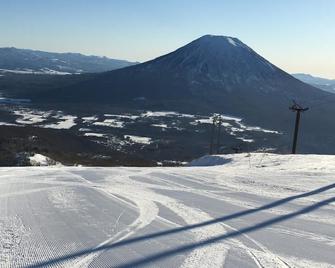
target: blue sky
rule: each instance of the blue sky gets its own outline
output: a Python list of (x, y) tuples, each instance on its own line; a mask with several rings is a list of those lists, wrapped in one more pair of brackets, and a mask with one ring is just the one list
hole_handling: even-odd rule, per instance
[(335, 79), (335, 0), (329, 0), (141, 0), (0, 0), (0, 47), (11, 46), (61, 52), (77, 52), (138, 61), (145, 61), (171, 51), (205, 34), (227, 35), (237, 37), (273, 63), (289, 72), (304, 72)]

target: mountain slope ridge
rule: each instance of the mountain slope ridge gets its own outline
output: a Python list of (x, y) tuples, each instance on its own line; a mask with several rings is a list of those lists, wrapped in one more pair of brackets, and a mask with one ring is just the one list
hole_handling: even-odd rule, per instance
[(308, 74), (300, 73), (296, 73), (291, 75), (305, 83), (309, 84), (313, 86), (321, 89), (331, 93), (335, 93), (335, 79), (331, 79), (323, 78), (315, 76)]
[(17, 73), (58, 74), (69, 74), (91, 72), (102, 72), (130, 66), (138, 63), (123, 60), (113, 59), (105, 57), (95, 56), (89, 56), (78, 53), (70, 53), (48, 52), (39, 50), (25, 49), (21, 49), (13, 47), (0, 48), (0, 73)]

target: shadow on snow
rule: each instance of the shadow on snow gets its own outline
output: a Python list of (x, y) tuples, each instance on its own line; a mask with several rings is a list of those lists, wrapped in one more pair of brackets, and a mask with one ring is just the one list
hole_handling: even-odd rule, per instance
[[(319, 194), (325, 191), (335, 188), (335, 183), (317, 189), (312, 191), (278, 200), (257, 208), (246, 210), (211, 220), (195, 224), (180, 227), (150, 234), (136, 237), (120, 241), (113, 244), (105, 245), (91, 249), (86, 249), (32, 265), (26, 266), (28, 268), (33, 268), (42, 267), (59, 263), (70, 260), (74, 258), (101, 251), (109, 250), (156, 238), (178, 233), (219, 223), (245, 216), (261, 211), (267, 210), (284, 204), (297, 199)], [(232, 231), (212, 238), (193, 243), (186, 244), (175, 248), (151, 255), (123, 264), (112, 267), (125, 268), (143, 265), (178, 254), (186, 252), (228, 239), (232, 238), (264, 228), (290, 219), (314, 211), (335, 201), (335, 197), (332, 197), (301, 209), (294, 212), (279, 216), (248, 227), (246, 227), (236, 231)]]

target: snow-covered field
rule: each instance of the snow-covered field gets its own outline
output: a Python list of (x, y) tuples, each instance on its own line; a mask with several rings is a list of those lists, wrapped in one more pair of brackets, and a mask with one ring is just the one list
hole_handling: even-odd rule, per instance
[(52, 167), (0, 168), (0, 267), (218, 267), (335, 267), (335, 156), (301, 156), (261, 154), (240, 154), (206, 157), (193, 163), (192, 167), (164, 168), (125, 168)]

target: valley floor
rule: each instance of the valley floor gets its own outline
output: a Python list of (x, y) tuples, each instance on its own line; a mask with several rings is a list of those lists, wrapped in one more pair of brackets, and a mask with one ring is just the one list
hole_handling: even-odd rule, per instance
[[(206, 157), (194, 162), (195, 166), (172, 168), (107, 168), (61, 167), (0, 168), (0, 267), (218, 267), (335, 267), (335, 157), (310, 155), (237, 154), (231, 155)], [(220, 164), (215, 166), (198, 166)]]

